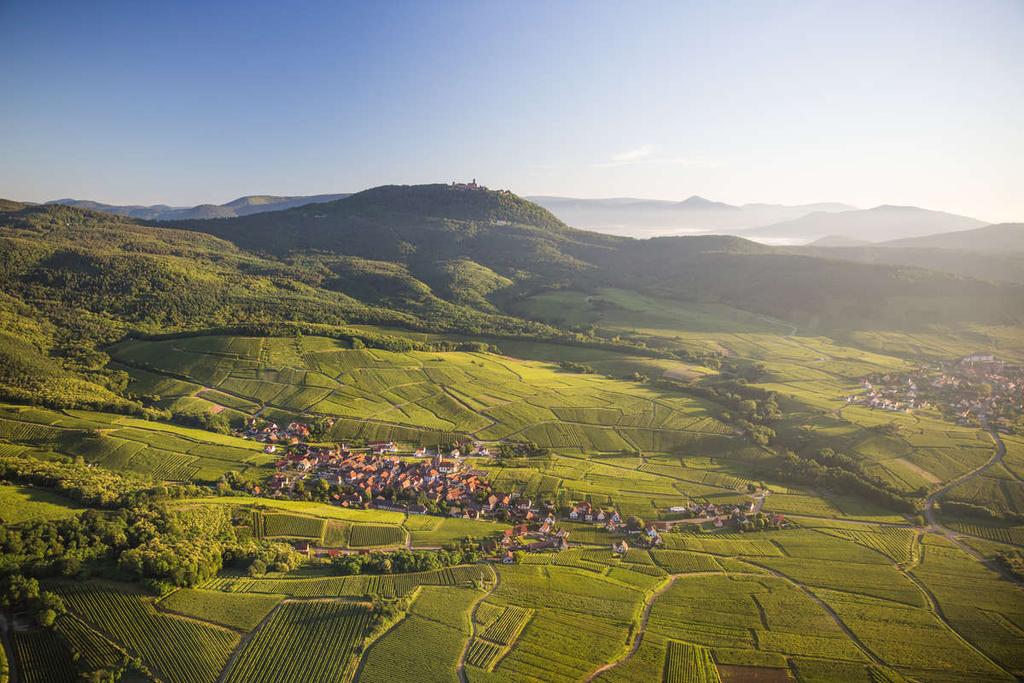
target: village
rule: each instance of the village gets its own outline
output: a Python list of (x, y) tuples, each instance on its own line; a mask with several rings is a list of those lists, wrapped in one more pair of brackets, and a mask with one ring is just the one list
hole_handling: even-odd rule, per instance
[(963, 425), (990, 426), (1006, 433), (1019, 433), (1024, 427), (1024, 366), (1004, 362), (989, 354), (977, 353), (952, 361), (936, 362), (920, 366), (917, 370), (909, 373), (876, 373), (861, 379), (862, 393), (845, 397), (847, 403), (865, 406), (874, 409), (905, 412), (934, 409), (942, 413), (945, 418)]
[(457, 444), (443, 452), (420, 447), (403, 454), (393, 441), (372, 441), (363, 446), (309, 444), (315, 427), (294, 421), (283, 427), (253, 418), (239, 436), (264, 443), (264, 453), (280, 455), (265, 487), (254, 486), (252, 494), (276, 498), (303, 498), (315, 492), (324, 502), (349, 508), (390, 510), (410, 514), (430, 514), (469, 519), (495, 520), (513, 525), (495, 538), (483, 540), (482, 549), (503, 562), (515, 562), (516, 553), (567, 550), (573, 528), (590, 528), (607, 531), (614, 553), (623, 554), (631, 547), (662, 547), (663, 533), (686, 527), (705, 526), (710, 530), (755, 531), (768, 528), (783, 528), (787, 523), (784, 516), (761, 511), (768, 492), (758, 490), (747, 505), (691, 502), (668, 509), (668, 519), (647, 522), (634, 516), (624, 517), (612, 507), (594, 505), (589, 501), (574, 502), (560, 509), (553, 501), (536, 501), (517, 492), (495, 492), (485, 473), (470, 464), (470, 459), (489, 458), (488, 446), (477, 441)]

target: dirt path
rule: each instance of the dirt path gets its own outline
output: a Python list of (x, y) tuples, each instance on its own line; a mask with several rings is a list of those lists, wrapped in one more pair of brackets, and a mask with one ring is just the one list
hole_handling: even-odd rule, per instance
[(215, 683), (224, 683), (227, 675), (230, 670), (256, 632), (260, 630), (272, 617), (288, 600), (282, 600), (270, 610), (260, 622), (250, 631), (242, 636), (239, 643), (233, 651), (222, 669), (220, 674)]
[(983, 557), (972, 548), (963, 544), (957, 539), (958, 533), (941, 525), (935, 513), (934, 506), (937, 500), (954, 488), (980, 475), (997, 464), (1001, 464), (1006, 451), (1006, 447), (996, 430), (989, 428), (988, 432), (995, 443), (995, 451), (990, 459), (982, 465), (954, 479), (931, 494), (926, 498), (924, 512), (930, 531), (941, 534), (976, 559), (984, 561)]
[(748, 560), (743, 561), (764, 570), (773, 576), (789, 583), (805, 594), (829, 615), (844, 634), (875, 664), (881, 666), (889, 666), (881, 659), (869, 648), (860, 639), (845, 623), (835, 610), (807, 587), (779, 571)]
[(640, 647), (655, 600), (673, 585), (676, 580), (687, 577), (713, 574), (720, 575), (722, 572), (698, 572), (690, 574), (682, 574), (669, 576), (666, 583), (651, 594), (647, 601), (637, 630), (630, 648), (623, 656), (616, 660), (605, 664), (599, 667), (584, 680), (589, 683), (601, 674), (628, 661), (633, 657)]
[(460, 653), (457, 664), (457, 674), (461, 683), (469, 683), (468, 677), (465, 671), (465, 660), (471, 643), (476, 635), (475, 619), (480, 605), (498, 586), (500, 578), (495, 571), (495, 582), (488, 590), (484, 592), (475, 600), (470, 613), (470, 633)]
[[(947, 629), (968, 648), (987, 661), (994, 667), (1003, 671), (1012, 676), (1014, 675), (977, 647), (959, 632), (948, 619), (934, 593), (909, 570), (901, 572), (925, 596), (931, 610)], [(923, 560), (925, 549), (923, 545), (918, 551), (918, 557)], [(920, 537), (916, 542), (921, 543)]]

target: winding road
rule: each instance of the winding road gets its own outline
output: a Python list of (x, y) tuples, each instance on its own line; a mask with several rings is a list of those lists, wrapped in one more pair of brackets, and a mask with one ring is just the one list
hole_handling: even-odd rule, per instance
[(924, 514), (928, 524), (928, 530), (942, 535), (979, 561), (985, 562), (985, 558), (980, 553), (959, 541), (957, 532), (942, 526), (937, 517), (934, 506), (938, 499), (956, 487), (979, 476), (992, 467), (1003, 462), (1006, 451), (1005, 445), (995, 428), (987, 428), (987, 431), (992, 438), (996, 447), (993, 456), (984, 464), (954, 479), (932, 493), (925, 499)]
[(721, 575), (722, 572), (695, 572), (688, 574), (678, 574), (669, 576), (664, 585), (651, 593), (646, 603), (639, 626), (635, 634), (631, 647), (622, 657), (598, 667), (584, 680), (589, 683), (601, 674), (630, 660), (638, 650), (641, 644), (655, 600), (672, 586), (677, 579), (696, 576)]

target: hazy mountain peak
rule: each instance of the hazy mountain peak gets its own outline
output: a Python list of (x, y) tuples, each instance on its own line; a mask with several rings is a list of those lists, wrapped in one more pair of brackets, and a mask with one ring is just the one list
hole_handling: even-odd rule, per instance
[(698, 195), (693, 195), (678, 203), (677, 206), (689, 208), (704, 209), (734, 209), (734, 206), (728, 204), (707, 199)]

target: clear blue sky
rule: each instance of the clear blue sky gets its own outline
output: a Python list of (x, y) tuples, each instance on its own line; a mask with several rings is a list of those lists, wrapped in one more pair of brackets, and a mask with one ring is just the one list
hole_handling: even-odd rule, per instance
[(1024, 220), (1024, 0), (1003, 0), (666, 2), (293, 2), (66, 2), (0, 0), (0, 196), (36, 201), (69, 196), (119, 203), (218, 203), (252, 193), (297, 194), (351, 191), (375, 185), (470, 179), (525, 194), (683, 198), (695, 193), (731, 203), (842, 201), (866, 207), (882, 203), (917, 204), (993, 220)]

